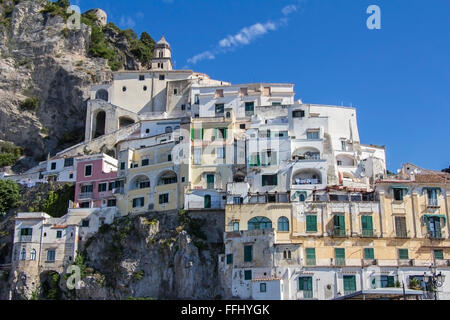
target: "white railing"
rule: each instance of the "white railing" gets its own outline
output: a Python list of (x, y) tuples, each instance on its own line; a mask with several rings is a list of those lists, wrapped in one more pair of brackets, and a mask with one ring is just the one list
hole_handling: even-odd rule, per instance
[(87, 192), (85, 193), (80, 193), (78, 197), (80, 199), (89, 199), (93, 197), (93, 192)]

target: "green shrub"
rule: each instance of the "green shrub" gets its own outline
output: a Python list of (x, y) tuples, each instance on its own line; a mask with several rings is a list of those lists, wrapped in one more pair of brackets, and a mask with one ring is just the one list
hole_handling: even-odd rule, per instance
[(21, 148), (14, 145), (15, 144), (4, 142), (0, 142), (0, 167), (8, 166), (12, 166), (13, 165), (17, 162), (21, 155)]
[(32, 112), (36, 111), (38, 107), (40, 102), (38, 97), (29, 97), (22, 102), (20, 106), (24, 109)]
[(48, 135), (49, 133), (49, 128), (45, 127), (42, 127), (40, 130), (41, 133), (45, 135)]
[(16, 207), (19, 203), (20, 199), (20, 195), (19, 186), (16, 182), (9, 180), (0, 180), (0, 214), (5, 213), (10, 209)]
[(69, 200), (72, 201), (74, 200), (74, 187), (68, 184), (56, 191), (49, 191), (46, 199), (42, 202), (38, 211), (46, 212), (48, 214), (53, 217), (60, 217), (66, 214), (67, 212)]
[(138, 270), (140, 271), (136, 271), (133, 275), (134, 280), (138, 281), (142, 280), (145, 274), (146, 273), (142, 270)]
[(48, 14), (52, 16), (61, 16), (65, 21), (70, 16), (66, 11), (69, 6), (70, 6), (70, 2), (67, 0), (59, 0), (55, 2), (48, 1), (44, 7), (40, 12), (43, 14)]

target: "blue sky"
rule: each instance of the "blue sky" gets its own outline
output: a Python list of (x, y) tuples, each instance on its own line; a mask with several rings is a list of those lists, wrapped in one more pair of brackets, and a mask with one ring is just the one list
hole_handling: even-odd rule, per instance
[[(354, 106), (357, 110), (361, 143), (386, 145), (388, 170), (394, 171), (407, 161), (427, 168), (440, 170), (450, 165), (450, 1), (446, 0), (377, 0), (302, 0), (131, 0), (127, 1), (109, 0), (72, 0), (72, 4), (78, 4), (83, 11), (98, 7), (106, 10), (109, 20), (124, 28), (132, 28), (139, 34), (145, 30), (157, 41), (163, 34), (171, 44), (176, 68), (187, 68), (206, 73), (214, 78), (235, 83), (256, 82), (286, 82), (295, 84), (296, 98), (308, 103)], [(368, 6), (373, 4), (381, 7), (381, 30), (369, 30), (366, 25)]]

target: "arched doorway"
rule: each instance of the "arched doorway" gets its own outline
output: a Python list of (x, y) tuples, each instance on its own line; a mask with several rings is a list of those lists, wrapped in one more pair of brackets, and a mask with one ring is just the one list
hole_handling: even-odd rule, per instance
[(135, 123), (135, 121), (129, 117), (125, 116), (119, 118), (119, 128), (121, 129), (130, 125), (131, 125)]
[(102, 110), (98, 112), (95, 118), (95, 124), (93, 130), (93, 137), (94, 139), (101, 136), (105, 134), (106, 122), (106, 112)]
[(105, 89), (101, 89), (96, 92), (96, 99), (101, 100), (108, 101), (109, 96), (108, 91), (105, 90)]

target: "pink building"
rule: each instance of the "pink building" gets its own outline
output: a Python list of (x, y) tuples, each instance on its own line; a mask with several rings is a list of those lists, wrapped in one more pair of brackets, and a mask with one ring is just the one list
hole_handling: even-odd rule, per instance
[(74, 202), (77, 207), (84, 208), (116, 207), (116, 200), (114, 193), (118, 189), (123, 188), (122, 182), (117, 181), (117, 160), (105, 154), (99, 154), (84, 157), (78, 159), (76, 167), (76, 180), (75, 197)]

